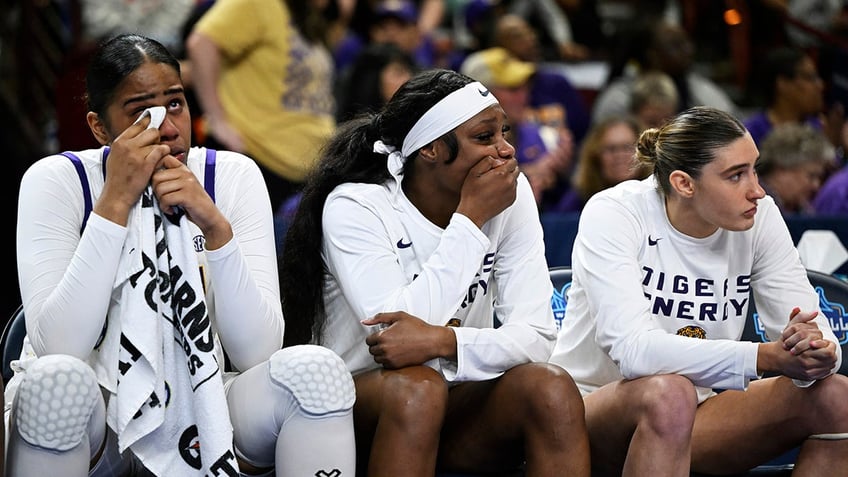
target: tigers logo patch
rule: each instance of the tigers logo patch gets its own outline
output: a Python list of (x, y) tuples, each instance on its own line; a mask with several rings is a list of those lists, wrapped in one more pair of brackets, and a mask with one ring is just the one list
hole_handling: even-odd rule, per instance
[(699, 327), (690, 325), (691, 326), (686, 326), (677, 330), (676, 334), (680, 336), (702, 339), (706, 339), (707, 338), (705, 330)]

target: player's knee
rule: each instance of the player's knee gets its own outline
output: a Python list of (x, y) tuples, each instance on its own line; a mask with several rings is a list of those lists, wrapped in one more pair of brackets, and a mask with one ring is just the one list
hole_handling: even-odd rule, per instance
[(802, 416), (808, 421), (827, 422), (829, 426), (836, 426), (841, 428), (841, 432), (848, 432), (848, 402), (845, 398), (848, 394), (848, 377), (839, 374), (835, 374), (827, 379), (818, 381), (808, 388), (798, 388), (798, 391), (808, 394), (805, 398), (811, 405), (799, 410), (813, 415)]
[(385, 374), (381, 398), (381, 414), (390, 415), (392, 420), (396, 422), (404, 422), (409, 426), (421, 423), (434, 423), (440, 426), (447, 408), (448, 392), (448, 386), (444, 379), (438, 372), (427, 366), (414, 366), (397, 370)]
[(38, 359), (29, 366), (16, 394), (15, 423), (21, 437), (30, 444), (44, 448), (62, 451), (72, 449), (82, 442), (93, 412), (101, 396), (95, 373), (87, 364), (76, 358), (66, 355), (49, 355)]
[(324, 347), (312, 345), (301, 345), (282, 349), (273, 354), (269, 362), (271, 382), (289, 391), (294, 397), (303, 411), (313, 415), (324, 415), (351, 409), (355, 400), (355, 390), (353, 380), (342, 359), (332, 351)]
[(697, 394), (693, 383), (687, 378), (677, 375), (657, 375), (646, 378), (639, 395), (638, 402), (634, 403), (641, 410), (640, 422), (645, 423), (650, 426), (659, 434), (668, 436), (683, 435), (688, 436), (694, 423), (694, 418), (698, 403)]
[(501, 378), (502, 382), (515, 402), (524, 408), (524, 418), (542, 425), (556, 425), (561, 424), (561, 420), (574, 421), (583, 421), (585, 412), (582, 397), (576, 385), (570, 375), (562, 368), (556, 365), (544, 363), (529, 363), (510, 369)]
[(578, 388), (569, 374), (561, 367), (553, 364), (534, 362), (519, 365), (507, 370), (500, 379), (502, 384), (509, 387), (512, 392), (520, 392), (525, 394), (524, 399), (554, 399), (564, 393), (570, 396), (579, 396)]

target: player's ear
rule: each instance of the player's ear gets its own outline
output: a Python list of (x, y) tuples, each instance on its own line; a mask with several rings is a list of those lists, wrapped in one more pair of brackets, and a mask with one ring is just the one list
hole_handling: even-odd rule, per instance
[(109, 134), (107, 126), (97, 113), (89, 111), (86, 116), (87, 123), (95, 138), (101, 145), (108, 145), (111, 141), (111, 135)]
[(422, 147), (419, 151), (418, 156), (425, 161), (430, 162), (434, 162), (437, 157), (436, 145), (439, 141), (434, 141)]
[(669, 179), (672, 190), (676, 191), (680, 195), (685, 198), (690, 198), (694, 195), (695, 189), (694, 181), (688, 173), (679, 170), (675, 170), (670, 174)]

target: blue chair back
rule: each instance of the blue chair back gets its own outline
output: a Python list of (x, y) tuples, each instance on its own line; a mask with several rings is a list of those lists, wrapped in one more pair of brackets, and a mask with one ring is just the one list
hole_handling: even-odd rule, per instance
[(26, 327), (23, 306), (20, 305), (7, 322), (0, 337), (0, 369), (4, 386), (11, 379), (13, 372), (10, 366), (11, 361), (18, 359), (22, 351), (23, 341), (26, 334)]
[(551, 305), (558, 330), (560, 330), (568, 299), (567, 294), (572, 282), (572, 271), (570, 267), (563, 266), (549, 268), (550, 278), (554, 288), (551, 300)]
[[(811, 284), (818, 294), (820, 307), (823, 313), (828, 320), (842, 348), (843, 358), (848, 357), (848, 305), (848, 282), (835, 276), (811, 270), (807, 270), (807, 274)], [(753, 298), (748, 310), (748, 317), (742, 339), (755, 342), (766, 342), (765, 330), (759, 318)], [(848, 376), (848, 362), (844, 359), (839, 372)]]

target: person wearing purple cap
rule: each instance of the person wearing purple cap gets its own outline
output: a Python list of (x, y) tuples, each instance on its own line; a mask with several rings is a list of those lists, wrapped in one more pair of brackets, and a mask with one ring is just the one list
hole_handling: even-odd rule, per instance
[(413, 57), (419, 67), (431, 67), (436, 65), (438, 53), (433, 35), (434, 23), (438, 23), (441, 15), (439, 7), (440, 1), (434, 0), (424, 0), (420, 5), (410, 0), (379, 0), (375, 2), (357, 2), (350, 24), (350, 30), (334, 48), (333, 55), (336, 67), (340, 71), (345, 71), (354, 61), (358, 55), (368, 44), (391, 43), (396, 45)]

